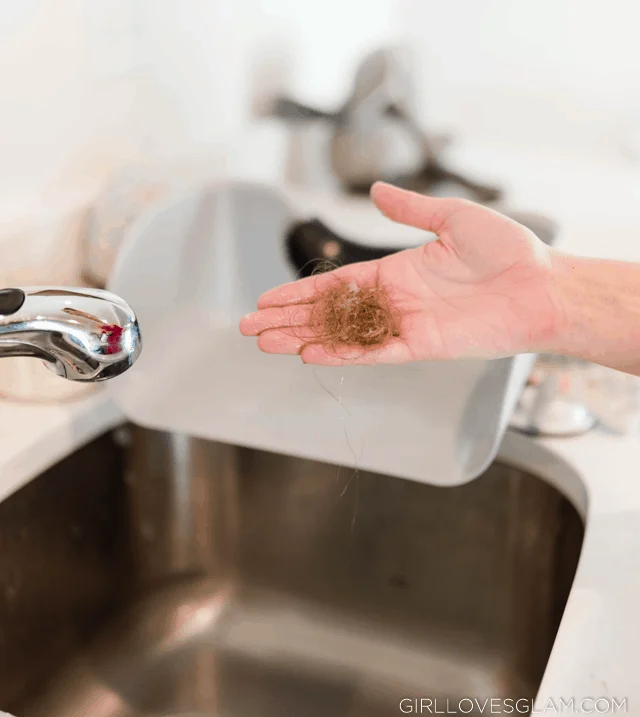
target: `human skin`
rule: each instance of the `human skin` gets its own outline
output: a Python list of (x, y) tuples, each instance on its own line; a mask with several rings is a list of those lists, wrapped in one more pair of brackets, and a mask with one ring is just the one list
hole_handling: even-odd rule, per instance
[[(396, 363), (476, 357), (494, 358), (522, 353), (555, 353), (584, 359), (640, 376), (640, 264), (590, 259), (565, 254), (547, 246), (524, 226), (485, 207), (464, 200), (429, 197), (376, 182), (370, 196), (380, 211), (392, 220), (437, 234), (438, 239), (375, 261), (353, 264), (271, 289), (260, 297), (256, 311), (242, 318), (240, 329), (245, 336), (257, 336), (259, 349), (272, 354), (299, 354), (305, 363), (327, 365)], [(399, 336), (376, 348), (363, 351), (361, 347), (331, 346), (320, 344), (308, 327), (312, 303), (336, 279), (368, 286), (384, 286), (400, 320)]]

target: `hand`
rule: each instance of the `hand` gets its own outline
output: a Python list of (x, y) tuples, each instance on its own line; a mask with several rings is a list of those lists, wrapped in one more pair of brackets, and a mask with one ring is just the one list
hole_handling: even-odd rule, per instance
[[(471, 357), (490, 358), (545, 349), (560, 330), (562, 311), (553, 276), (551, 250), (530, 231), (518, 223), (484, 207), (463, 200), (431, 198), (379, 183), (372, 188), (372, 200), (389, 219), (437, 234), (438, 240), (375, 261), (349, 265), (328, 273), (307, 278), (272, 289), (259, 297), (258, 311), (243, 318), (239, 328), (245, 336), (258, 336), (259, 349), (269, 353), (300, 354), (305, 363), (331, 365), (391, 363)], [(399, 318), (398, 336), (371, 350), (355, 347), (322, 345), (309, 329), (311, 303), (337, 278), (363, 286), (383, 285)]]

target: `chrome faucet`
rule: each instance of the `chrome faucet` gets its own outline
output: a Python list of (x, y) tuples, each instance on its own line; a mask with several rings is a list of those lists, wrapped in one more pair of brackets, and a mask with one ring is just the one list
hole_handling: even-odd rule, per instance
[(118, 296), (102, 290), (67, 287), (35, 287), (26, 289), (11, 288), (0, 290), (0, 357), (33, 357), (42, 359), (47, 367), (59, 376), (72, 381), (98, 382), (118, 376), (130, 368), (139, 356), (142, 346), (138, 322), (133, 310)]

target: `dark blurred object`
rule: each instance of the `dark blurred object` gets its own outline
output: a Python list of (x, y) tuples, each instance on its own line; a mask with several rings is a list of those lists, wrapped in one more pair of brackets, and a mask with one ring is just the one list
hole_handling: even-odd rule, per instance
[[(410, 247), (400, 246), (373, 247), (362, 243), (346, 239), (336, 233), (318, 219), (299, 222), (292, 226), (285, 238), (285, 245), (288, 258), (300, 278), (312, 275), (321, 266), (337, 267), (358, 262), (378, 259)], [(553, 245), (557, 232), (556, 225), (546, 217), (537, 214), (512, 212), (507, 215), (532, 230), (545, 244)]]
[(334, 129), (331, 144), (331, 165), (333, 172), (348, 192), (359, 194), (367, 193), (374, 181), (381, 180), (416, 191), (430, 192), (434, 186), (449, 183), (469, 193), (471, 198), (484, 203), (494, 202), (503, 196), (501, 190), (465, 176), (446, 167), (441, 160), (442, 144), (422, 131), (410, 106), (410, 74), (401, 56), (395, 51), (384, 49), (373, 52), (362, 61), (356, 73), (351, 94), (342, 108), (333, 112), (308, 106), (286, 97), (279, 97), (274, 104), (273, 114), (287, 121), (300, 122), (322, 121), (330, 123)]
[(340, 122), (341, 112), (334, 113), (328, 112), (299, 103), (291, 99), (284, 97), (279, 97), (276, 100), (272, 109), (272, 113), (279, 118), (290, 121), (309, 120), (316, 120), (320, 119), (335, 122)]
[(286, 237), (285, 243), (288, 258), (298, 274), (302, 277), (311, 276), (319, 267), (335, 265), (339, 266), (364, 261), (380, 259), (399, 250), (397, 248), (387, 247), (373, 247), (363, 244), (347, 240), (330, 230), (324, 223), (317, 219), (298, 223), (292, 227)]

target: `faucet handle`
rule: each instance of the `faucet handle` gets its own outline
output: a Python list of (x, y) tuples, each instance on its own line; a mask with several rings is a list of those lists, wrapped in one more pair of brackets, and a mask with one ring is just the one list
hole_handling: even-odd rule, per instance
[(0, 315), (5, 316), (13, 314), (20, 310), (26, 299), (26, 294), (21, 289), (11, 288), (8, 288), (0, 290)]

